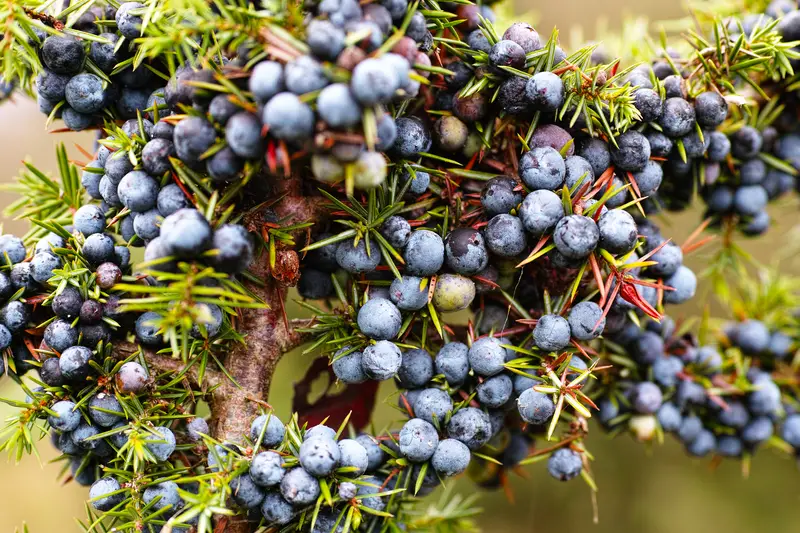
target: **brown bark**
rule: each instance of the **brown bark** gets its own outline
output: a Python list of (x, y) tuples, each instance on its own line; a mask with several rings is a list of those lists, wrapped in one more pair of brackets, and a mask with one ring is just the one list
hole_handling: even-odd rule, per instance
[[(239, 386), (226, 386), (224, 392), (215, 395), (211, 406), (212, 414), (211, 430), (214, 437), (223, 442), (241, 442), (244, 435), (249, 435), (250, 427), (260, 408), (266, 405), (273, 374), (283, 354), (308, 341), (308, 335), (295, 331), (296, 327), (308, 325), (309, 321), (287, 320), (284, 314), (284, 305), (288, 289), (281, 281), (297, 278), (297, 273), (278, 272), (282, 265), (276, 265), (276, 272), (270, 272), (268, 253), (264, 252), (255, 258), (249, 269), (263, 284), (245, 283), (248, 289), (269, 307), (260, 309), (243, 309), (236, 329), (244, 338), (244, 343), (235, 346), (224, 359), (224, 366)], [(280, 181), (274, 196), (282, 198), (273, 208), (284, 225), (310, 221), (318, 221), (325, 216), (324, 203), (320, 197), (303, 196), (301, 189), (302, 179), (297, 175)], [(216, 526), (226, 533), (248, 533), (251, 527), (243, 516), (233, 516)]]

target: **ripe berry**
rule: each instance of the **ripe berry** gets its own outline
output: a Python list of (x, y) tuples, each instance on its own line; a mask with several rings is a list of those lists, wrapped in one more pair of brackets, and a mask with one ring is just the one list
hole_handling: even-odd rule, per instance
[(99, 112), (104, 106), (106, 102), (106, 93), (103, 88), (103, 81), (97, 76), (90, 73), (81, 73), (71, 78), (65, 88), (65, 97), (69, 105), (77, 112), (87, 114), (91, 114)]
[(41, 50), (41, 55), (44, 65), (51, 71), (57, 74), (75, 74), (80, 71), (84, 60), (85, 52), (82, 42), (72, 37), (68, 36), (51, 35), (44, 40)]
[(626, 211), (619, 209), (611, 209), (599, 218), (597, 225), (599, 232), (599, 246), (605, 249), (610, 253), (620, 255), (628, 253), (633, 249), (637, 242), (638, 228), (632, 216)]
[(364, 349), (362, 358), (362, 362), (365, 374), (371, 379), (382, 381), (390, 378), (396, 374), (400, 367), (402, 360), (402, 356), (400, 351), (395, 344), (386, 340), (380, 340), (376, 344), (371, 345)]
[(264, 124), (269, 128), (269, 134), (278, 139), (295, 142), (307, 139), (312, 135), (315, 121), (313, 112), (309, 106), (301, 101), (296, 95), (288, 92), (283, 92), (274, 96), (264, 107), (262, 119)]
[(410, 462), (424, 462), (430, 459), (433, 455), (439, 443), (438, 433), (435, 427), (430, 423), (420, 419), (416, 418), (410, 420), (404, 425), (399, 434), (398, 441), (400, 451)]
[(487, 216), (491, 217), (498, 214), (506, 214), (518, 206), (523, 199), (521, 192), (515, 190), (519, 183), (514, 179), (508, 176), (499, 176), (489, 180), (484, 186), (481, 192), (481, 203)]
[(562, 254), (569, 258), (578, 259), (582, 259), (589, 255), (595, 248), (599, 241), (600, 234), (596, 223), (591, 218), (580, 215), (570, 215), (560, 219), (557, 224), (553, 233), (556, 249)]
[(548, 460), (547, 469), (551, 476), (560, 481), (568, 481), (579, 475), (582, 469), (582, 462), (580, 454), (568, 448), (560, 448), (553, 453)]
[(492, 46), (488, 54), (489, 62), (495, 71), (503, 74), (503, 69), (498, 68), (505, 66), (517, 69), (522, 69), (525, 65), (526, 56), (522, 47), (514, 41), (506, 40), (501, 40)]
[(468, 355), (469, 350), (466, 345), (456, 342), (451, 342), (443, 346), (439, 351), (435, 359), (435, 368), (437, 374), (443, 374), (449, 384), (455, 386), (459, 385), (464, 382), (468, 374), (470, 366)]
[(537, 425), (542, 425), (548, 422), (552, 417), (555, 411), (555, 406), (550, 396), (536, 391), (531, 388), (526, 388), (519, 396), (517, 403), (520, 416), (526, 423)]
[(507, 214), (500, 214), (493, 217), (489, 222), (485, 230), (484, 239), (485, 237), (487, 247), (492, 253), (501, 257), (515, 257), (524, 251), (527, 241), (522, 221), (517, 217)]
[(145, 8), (143, 4), (136, 2), (125, 2), (118, 7), (115, 18), (119, 32), (126, 38), (130, 40), (138, 38), (141, 32), (142, 20), (141, 16), (132, 14), (130, 11)]
[(536, 148), (524, 154), (520, 162), (519, 173), (523, 181), (530, 189), (535, 190), (543, 189), (554, 190), (558, 189), (563, 185), (566, 173), (566, 169), (564, 160), (556, 150), (548, 146)]
[(528, 99), (536, 110), (546, 112), (555, 112), (563, 105), (564, 99), (564, 84), (560, 77), (550, 72), (540, 72), (535, 74), (527, 80), (525, 92)]
[(697, 122), (701, 127), (709, 129), (714, 129), (723, 123), (728, 113), (728, 105), (725, 99), (718, 93), (714, 91), (707, 91), (696, 96), (694, 105)]
[(402, 324), (402, 316), (400, 312), (394, 304), (388, 300), (381, 298), (371, 298), (359, 309), (357, 322), (361, 332), (370, 338), (377, 340), (386, 340), (395, 338)]
[(123, 364), (115, 376), (115, 383), (118, 391), (122, 393), (131, 393), (135, 394), (141, 392), (146, 387), (149, 378), (147, 372), (143, 366), (134, 361), (130, 361)]
[(169, 254), (181, 257), (196, 257), (211, 246), (212, 239), (211, 228), (205, 217), (198, 211), (194, 209), (182, 209), (165, 218), (161, 226), (161, 239)]
[(571, 333), (568, 321), (562, 317), (557, 315), (550, 314), (541, 316), (534, 329), (533, 336), (534, 344), (540, 349), (547, 352), (557, 351), (563, 349), (568, 346)]
[(304, 468), (298, 467), (290, 470), (285, 474), (280, 484), (280, 492), (284, 499), (291, 504), (297, 506), (304, 506), (312, 504), (318, 498), (320, 491), (318, 479), (312, 477)]
[(664, 109), (661, 117), (658, 122), (665, 134), (672, 138), (681, 137), (687, 134), (693, 129), (695, 121), (695, 111), (693, 106), (683, 98), (673, 97), (666, 100), (664, 105)]

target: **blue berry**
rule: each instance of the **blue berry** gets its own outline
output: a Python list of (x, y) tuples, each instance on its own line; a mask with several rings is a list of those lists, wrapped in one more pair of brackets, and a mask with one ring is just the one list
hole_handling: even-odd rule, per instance
[(471, 457), (471, 453), (468, 447), (463, 443), (455, 439), (445, 439), (440, 441), (431, 459), (431, 465), (440, 476), (450, 477), (458, 475), (465, 471), (469, 464)]
[(754, 383), (755, 389), (748, 396), (747, 401), (747, 405), (751, 413), (755, 415), (771, 415), (777, 413), (781, 410), (781, 393), (779, 388), (771, 379), (767, 378)]
[(161, 227), (161, 239), (169, 254), (181, 257), (196, 257), (210, 247), (212, 239), (211, 228), (205, 217), (198, 211), (194, 209), (182, 209), (164, 218)]
[(528, 79), (525, 90), (527, 98), (532, 104), (536, 110), (546, 112), (555, 112), (563, 105), (564, 99), (564, 84), (560, 77), (550, 72), (538, 72)]
[(599, 241), (600, 236), (598, 227), (594, 220), (588, 217), (580, 215), (569, 215), (560, 219), (555, 228), (553, 235), (556, 248), (560, 253), (569, 258), (576, 259), (582, 259), (589, 255), (595, 248)]
[(567, 481), (572, 479), (579, 475), (582, 469), (582, 460), (580, 454), (568, 448), (560, 448), (553, 453), (548, 460), (547, 469), (551, 476), (560, 481)]
[(497, 374), (504, 369), (506, 353), (499, 339), (494, 337), (483, 337), (474, 342), (468, 352), (468, 357), (470, 368), (479, 375), (489, 377)]
[(62, 264), (60, 257), (59, 257), (47, 252), (36, 254), (30, 262), (30, 275), (37, 283), (45, 284), (54, 274), (53, 270), (60, 268)]
[(334, 373), (339, 380), (347, 384), (356, 384), (364, 382), (368, 379), (363, 369), (362, 360), (363, 354), (359, 351), (352, 351), (345, 355), (338, 355), (351, 349), (346, 346), (339, 350), (335, 355), (332, 364), (332, 368)]
[(94, 482), (91, 487), (89, 493), (90, 503), (97, 511), (104, 512), (108, 512), (120, 504), (124, 501), (125, 496), (122, 492), (118, 493), (122, 488), (117, 480), (112, 477), (104, 477)]
[(329, 86), (322, 90), (317, 99), (317, 110), (321, 118), (330, 126), (334, 128), (344, 128), (356, 125), (361, 121), (361, 107), (354, 97), (347, 85), (342, 83), (336, 83)]
[(723, 457), (736, 458), (741, 457), (744, 447), (743, 441), (739, 437), (731, 435), (721, 435), (717, 440), (717, 446), (716, 453)]
[(213, 257), (212, 262), (218, 271), (230, 273), (238, 273), (244, 271), (251, 262), (254, 255), (254, 246), (251, 238), (245, 227), (234, 224), (225, 224), (216, 229), (213, 236), (212, 247), (217, 250), (217, 254)]
[(341, 457), (341, 453), (335, 440), (323, 437), (316, 437), (312, 438), (307, 438), (302, 444), (299, 451), (299, 457), (300, 463), (307, 472), (315, 476), (320, 477), (326, 476), (332, 473), (339, 465)]
[(653, 275), (661, 277), (667, 277), (673, 275), (682, 264), (683, 258), (683, 254), (681, 248), (672, 242), (668, 242), (650, 257), (650, 260), (658, 263), (647, 268)]
[(500, 67), (506, 66), (521, 70), (525, 65), (525, 52), (521, 46), (514, 41), (506, 40), (501, 40), (492, 46), (488, 54), (489, 64), (496, 73), (505, 73)]
[(365, 239), (360, 239), (355, 247), (350, 240), (342, 241), (338, 246), (336, 252), (336, 260), (340, 267), (349, 272), (355, 274), (374, 271), (380, 263), (381, 257), (381, 253), (379, 247), (372, 241), (368, 253)]
[(80, 411), (76, 409), (76, 404), (70, 401), (66, 401), (62, 400), (53, 404), (50, 408), (55, 414), (48, 415), (48, 422), (51, 427), (61, 432), (70, 432), (76, 429), (81, 422), (81, 415)]
[(525, 229), (537, 237), (541, 236), (552, 231), (560, 219), (564, 217), (564, 208), (560, 197), (551, 191), (547, 190), (538, 190), (532, 192), (526, 196), (520, 209), (519, 216)]
[(173, 139), (175, 150), (179, 159), (190, 165), (198, 163), (205, 152), (212, 147), (216, 140), (216, 132), (212, 124), (204, 118), (194, 116), (190, 116), (180, 121), (175, 127)]
[(548, 422), (552, 417), (555, 411), (555, 406), (550, 396), (536, 391), (531, 388), (526, 388), (519, 396), (517, 400), (517, 405), (520, 416), (525, 422), (535, 425), (542, 425)]
[(262, 103), (268, 102), (276, 95), (284, 90), (284, 74), (283, 67), (280, 63), (273, 61), (264, 61), (256, 64), (251, 73), (248, 83), (249, 89), (257, 100)]
[(268, 451), (259, 453), (252, 460), (249, 471), (251, 479), (258, 485), (264, 487), (271, 487), (280, 483), (284, 475), (283, 460), (279, 453)]
[(797, 449), (800, 449), (800, 415), (794, 414), (787, 417), (784, 422), (781, 431), (781, 438), (791, 446)]
[[(278, 446), (283, 440), (285, 432), (285, 427), (281, 421), (273, 414), (264, 414), (256, 418), (251, 425), (250, 437), (253, 443), (261, 439), (261, 446), (268, 448), (273, 448)], [(266, 429), (263, 428), (266, 424)]]
[(147, 487), (142, 494), (142, 498), (146, 505), (152, 505), (151, 510), (156, 511), (168, 509), (175, 511), (183, 507), (183, 501), (180, 497), (178, 492), (179, 488), (175, 482), (171, 481), (166, 481)]
[(451, 416), (449, 423), (447, 425), (447, 433), (448, 437), (458, 440), (467, 445), (470, 450), (478, 450), (489, 441), (492, 435), (492, 426), (488, 415), (482, 411), (471, 407), (467, 407), (459, 410)]
[(340, 453), (340, 467), (351, 469), (347, 474), (357, 477), (365, 473), (369, 464), (369, 460), (366, 449), (358, 441), (351, 439), (343, 439), (338, 442), (338, 446)]
[(599, 232), (599, 246), (613, 254), (620, 255), (630, 252), (634, 247), (637, 241), (638, 229), (633, 217), (626, 211), (619, 209), (611, 209), (599, 218), (597, 225)]
[(104, 107), (106, 100), (106, 96), (103, 86), (102, 80), (97, 76), (90, 73), (81, 73), (71, 78), (65, 88), (65, 97), (68, 103), (75, 111), (89, 115), (98, 112)]
[(262, 130), (262, 125), (257, 116), (249, 112), (243, 111), (231, 116), (225, 126), (226, 138), (229, 148), (238, 156), (247, 159), (258, 159), (264, 156), (265, 150), (265, 144), (261, 134)]
[(565, 163), (565, 184), (570, 191), (578, 191), (582, 187), (593, 184), (595, 176), (592, 167), (587, 160), (580, 156), (574, 155), (566, 158)]
[(160, 138), (156, 138), (149, 141), (142, 150), (142, 164), (146, 172), (153, 176), (161, 176), (171, 169), (170, 157), (175, 157), (176, 153), (174, 143), (170, 140)]
[(453, 410), (453, 402), (449, 395), (443, 390), (435, 388), (428, 388), (418, 392), (415, 398), (409, 400), (415, 415), (419, 418), (433, 424), (443, 424), (447, 415)]
[(639, 88), (634, 93), (634, 104), (641, 116), (642, 122), (653, 122), (659, 119), (663, 111), (663, 102), (659, 94), (652, 89), (646, 88)]
[(485, 269), (488, 264), (488, 256), (482, 235), (478, 231), (471, 228), (458, 228), (449, 233), (445, 239), (446, 265), (456, 272), (463, 275), (474, 275)]
[(288, 524), (292, 519), (295, 513), (294, 507), (279, 494), (274, 492), (269, 492), (265, 494), (263, 502), (261, 506), (261, 512), (268, 525), (273, 525), (282, 526)]
[(59, 365), (62, 376), (68, 381), (79, 382), (85, 379), (89, 373), (89, 362), (92, 356), (91, 350), (82, 346), (72, 346), (64, 351), (59, 359)]
[(508, 402), (513, 392), (513, 383), (510, 377), (504, 374), (500, 374), (489, 378), (478, 384), (476, 388), (478, 401), (483, 406), (490, 408), (500, 408)]
[(687, 452), (691, 455), (698, 457), (703, 457), (714, 451), (716, 447), (716, 439), (713, 433), (703, 428), (697, 435), (686, 447)]
[(774, 431), (773, 424), (769, 417), (761, 416), (750, 421), (741, 431), (741, 438), (744, 443), (750, 447), (754, 447), (768, 440), (773, 435)]
[(641, 382), (636, 385), (632, 391), (632, 403), (635, 410), (640, 413), (645, 414), (653, 414), (657, 412), (663, 401), (663, 396), (661, 391), (657, 385), (651, 382)]
[(445, 378), (450, 385), (457, 386), (464, 382), (468, 374), (470, 366), (468, 354), (469, 350), (465, 344), (455, 342), (451, 342), (442, 346), (435, 358), (435, 366), (437, 374), (443, 374)]
[(744, 126), (731, 135), (731, 152), (733, 156), (739, 159), (750, 159), (756, 156), (761, 150), (763, 146), (763, 137), (760, 131), (753, 127), (749, 126)]
[(400, 117), (394, 123), (396, 127), (396, 135), (394, 141), (391, 146), (392, 151), (396, 153), (399, 157), (406, 159), (411, 159), (421, 152), (426, 152), (430, 149), (432, 141), (430, 132), (423, 122), (419, 119), (415, 117)]
[(658, 122), (665, 134), (673, 138), (681, 137), (691, 132), (695, 123), (695, 110), (693, 106), (683, 98), (677, 97), (667, 98), (664, 104), (664, 110)]
[(143, 4), (136, 2), (125, 2), (118, 7), (115, 18), (119, 32), (129, 40), (137, 39), (140, 35), (143, 21), (141, 16), (132, 14), (131, 11), (145, 8)]
[(319, 495), (320, 491), (318, 480), (310, 475), (305, 469), (298, 467), (290, 470), (285, 474), (280, 484), (280, 492), (284, 499), (291, 504), (297, 506), (305, 506), (314, 503)]
[(723, 123), (728, 113), (728, 105), (725, 99), (719, 93), (712, 91), (707, 91), (696, 96), (694, 104), (697, 123), (702, 127), (709, 129), (714, 129)]
[(187, 436), (191, 442), (202, 442), (205, 436), (211, 435), (207, 420), (201, 418), (196, 418), (187, 423)]
[(645, 136), (636, 131), (630, 130), (616, 138), (617, 146), (612, 146), (610, 151), (611, 159), (617, 168), (628, 171), (641, 171), (646, 165), (650, 157), (650, 145)]
[(314, 19), (308, 24), (306, 36), (307, 43), (314, 55), (323, 59), (334, 60), (345, 47), (345, 32), (331, 22), (326, 20)]
[(669, 432), (674, 432), (679, 430), (682, 422), (682, 417), (680, 411), (673, 403), (665, 402), (659, 408), (656, 414), (659, 423), (664, 431)]
[(500, 214), (493, 217), (489, 222), (485, 230), (484, 236), (487, 246), (492, 253), (501, 257), (514, 257), (523, 252), (527, 244), (527, 241), (522, 221), (517, 217), (507, 214)]
[(499, 214), (506, 214), (518, 206), (523, 199), (521, 192), (515, 190), (519, 183), (513, 178), (506, 176), (498, 176), (488, 181), (484, 186), (481, 192), (481, 203), (486, 214), (489, 217)]
[(541, 189), (554, 190), (558, 189), (563, 185), (566, 174), (565, 162), (560, 153), (550, 146), (536, 148), (524, 154), (519, 164), (519, 174), (524, 183), (532, 190), (537, 190)]
[(402, 355), (398, 347), (392, 342), (385, 340), (380, 340), (376, 344), (371, 345), (364, 349), (362, 359), (362, 364), (366, 375), (371, 379), (382, 381), (390, 378), (396, 374), (400, 367), (402, 360)]
[(569, 323), (566, 319), (558, 315), (548, 314), (539, 318), (533, 332), (533, 339), (534, 343), (539, 349), (547, 352), (558, 351), (566, 348), (569, 344), (571, 332)]
[(176, 440), (172, 431), (166, 427), (161, 426), (154, 429), (155, 434), (149, 435), (144, 440), (146, 448), (158, 462), (166, 462), (175, 450), (176, 446)]
[(60, 74), (75, 74), (80, 71), (84, 61), (85, 53), (83, 43), (79, 40), (71, 36), (51, 35), (44, 40), (41, 49), (41, 58), (46, 68), (55, 73)]
[(386, 340), (395, 338), (399, 331), (402, 324), (402, 315), (395, 305), (388, 300), (381, 298), (371, 298), (359, 309), (357, 320), (360, 331), (370, 338), (378, 340)]
[(157, 200), (157, 206), (158, 210), (162, 216), (166, 217), (181, 209), (189, 207), (191, 205), (180, 187), (174, 183), (169, 183), (162, 188), (159, 192)]
[(406, 272), (412, 275), (423, 277), (434, 275), (438, 272), (444, 262), (444, 244), (440, 236), (436, 232), (425, 230), (413, 231), (410, 236), (404, 252), (404, 257), (406, 264)]
[(674, 290), (664, 292), (664, 302), (671, 304), (678, 304), (683, 303), (695, 296), (697, 285), (697, 280), (693, 271), (686, 266), (680, 266), (674, 274), (664, 280), (665, 285), (673, 288)]
[(356, 99), (364, 106), (369, 106), (386, 102), (391, 98), (399, 87), (397, 74), (387, 67), (388, 65), (379, 59), (366, 59), (358, 64), (353, 71), (350, 83), (351, 90)]
[(573, 306), (568, 315), (567, 320), (569, 324), (571, 336), (580, 341), (588, 341), (597, 337), (603, 332), (606, 321), (601, 308), (595, 302), (578, 302)]
[(99, 393), (90, 400), (88, 406), (88, 411), (89, 417), (95, 424), (105, 427), (111, 427), (123, 420), (124, 416), (123, 408), (114, 396), (103, 393)]
[(389, 289), (389, 297), (399, 310), (412, 311), (419, 310), (426, 306), (428, 302), (428, 285), (422, 286), (423, 279), (415, 276), (403, 276), (399, 279), (394, 279)]
[(419, 349), (414, 349), (403, 352), (401, 366), (397, 373), (401, 386), (407, 389), (413, 389), (421, 387), (428, 383), (433, 377), (433, 360), (426, 350)]
[(439, 442), (438, 434), (434, 426), (428, 422), (421, 419), (412, 419), (404, 425), (399, 434), (398, 441), (400, 451), (410, 462), (424, 462), (430, 459), (434, 453)]

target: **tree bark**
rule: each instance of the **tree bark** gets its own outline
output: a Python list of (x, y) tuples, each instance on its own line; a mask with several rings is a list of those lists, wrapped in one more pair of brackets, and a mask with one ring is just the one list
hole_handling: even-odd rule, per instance
[[(224, 359), (224, 366), (239, 386), (231, 385), (226, 387), (223, 393), (214, 395), (211, 407), (212, 414), (211, 429), (213, 436), (221, 442), (241, 443), (244, 436), (249, 434), (251, 424), (267, 401), (273, 374), (283, 354), (304, 343), (309, 336), (294, 330), (311, 323), (307, 320), (287, 320), (284, 314), (284, 305), (288, 291), (287, 280), (297, 280), (297, 273), (270, 272), (269, 255), (266, 250), (262, 251), (249, 266), (249, 271), (264, 284), (245, 282), (246, 287), (269, 307), (258, 309), (243, 309), (236, 329), (244, 338), (244, 342), (235, 346)], [(323, 198), (303, 195), (301, 176), (294, 175), (286, 179), (279, 179), (273, 196), (282, 199), (272, 207), (277, 214), (283, 226), (310, 221), (317, 222), (324, 218), (326, 213)], [(251, 526), (245, 516), (231, 516), (219, 521), (215, 533), (249, 533)], [(297, 270), (299, 263), (295, 258), (295, 262), (289, 261), (289, 269), (293, 264)], [(276, 271), (281, 268), (276, 264)]]

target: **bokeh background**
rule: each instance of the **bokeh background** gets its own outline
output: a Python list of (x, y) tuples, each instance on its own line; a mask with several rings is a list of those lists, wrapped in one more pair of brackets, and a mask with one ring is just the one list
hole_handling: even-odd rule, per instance
[[(706, 461), (691, 460), (672, 439), (661, 446), (644, 446), (625, 436), (612, 440), (595, 430), (587, 442), (596, 459), (593, 469), (600, 490), (597, 497), (599, 523), (593, 524), (593, 510), (589, 489), (580, 479), (564, 484), (551, 480), (541, 463), (526, 468), (527, 479), (513, 476), (514, 504), (501, 492), (486, 492), (479, 502), (484, 511), (478, 523), (486, 533), (515, 532), (546, 533), (705, 533), (710, 531), (730, 533), (795, 533), (800, 531), (800, 478), (794, 461), (767, 449), (754, 460), (749, 478), (744, 479), (739, 463), (727, 462), (715, 469)], [(60, 465), (51, 463), (56, 454), (47, 441), (40, 443), (41, 458), (26, 457), (17, 465), (12, 458), (0, 457), (0, 533), (10, 533), (27, 523), (30, 533), (66, 533), (79, 530), (74, 520), (83, 517), (87, 489), (57, 481)], [(546, 35), (556, 25), (567, 43), (577, 38), (597, 39), (599, 28), (620, 29), (625, 15), (644, 15), (655, 21), (682, 16), (680, 2), (648, 0), (569, 0), (545, 3), (517, 0), (517, 12), (537, 11), (537, 29)], [(34, 103), (22, 97), (0, 106), (0, 181), (10, 182), (24, 158), (31, 156), (41, 169), (55, 170), (54, 144), (64, 141), (77, 161), (84, 159), (74, 145), (91, 146), (90, 134), (48, 134)], [(783, 250), (796, 219), (797, 199), (793, 197), (772, 209), (776, 225), (766, 239), (745, 243), (746, 249), (765, 264), (780, 260), (780, 268), (796, 270)], [(279, 414), (290, 412), (291, 384), (301, 377), (309, 357), (294, 353), (281, 362), (270, 399)], [(701, 220), (701, 213), (695, 210), (660, 221), (671, 228), (665, 231), (680, 243)], [(386, 405), (377, 407), (376, 426), (381, 427), (398, 414)], [(20, 391), (7, 380), (0, 386), (0, 397), (20, 398)], [(712, 249), (690, 256), (689, 265), (701, 270)], [(25, 224), (4, 218), (5, 231), (24, 232)], [(468, 480), (459, 480), (454, 488), (466, 494), (477, 490)], [(679, 310), (683, 316), (697, 315), (701, 309), (695, 304)], [(5, 206), (15, 197), (0, 191), (0, 205)], [(0, 419), (8, 417), (13, 409), (0, 403)], [(382, 399), (391, 391), (382, 388)], [(717, 315), (726, 311), (716, 308)]]

